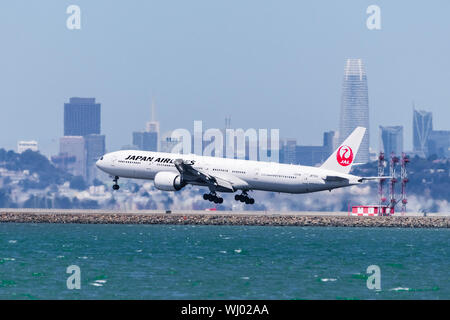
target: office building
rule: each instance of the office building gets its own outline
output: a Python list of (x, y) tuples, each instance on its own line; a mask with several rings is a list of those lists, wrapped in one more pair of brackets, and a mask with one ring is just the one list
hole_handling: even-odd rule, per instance
[(379, 139), (380, 147), (380, 151), (384, 152), (387, 158), (392, 152), (398, 156), (402, 156), (401, 155), (403, 151), (403, 126), (380, 126), (380, 141)]
[(158, 133), (156, 132), (149, 132), (143, 131), (145, 132), (133, 132), (133, 139), (132, 144), (138, 148), (138, 150), (153, 151), (158, 151)]
[(94, 180), (94, 179), (98, 178), (101, 173), (95, 164), (97, 160), (105, 154), (105, 136), (98, 134), (92, 134), (84, 136), (85, 143), (86, 157), (86, 181), (91, 184)]
[(413, 152), (421, 157), (426, 157), (428, 150), (428, 142), (430, 134), (433, 130), (432, 113), (426, 111), (413, 109)]
[(101, 122), (101, 107), (100, 103), (96, 103), (95, 98), (87, 98), (71, 97), (68, 103), (64, 103), (64, 136), (60, 140), (60, 151), (58, 156), (52, 157), (52, 161), (59, 167), (74, 175), (82, 176), (88, 183), (92, 183), (99, 173), (95, 165), (96, 161), (105, 153), (105, 136), (100, 134)]
[(183, 141), (181, 140), (183, 139), (175, 139), (171, 137), (172, 133), (172, 131), (168, 131), (170, 132), (167, 132), (162, 136), (160, 150), (161, 152), (172, 153), (173, 148)]
[(29, 150), (37, 152), (38, 150), (38, 142), (36, 141), (18, 141), (17, 148), (17, 152), (20, 153), (24, 152), (25, 150)]
[(284, 163), (289, 164), (298, 164), (296, 150), (297, 146), (297, 142), (296, 139), (286, 139), (285, 143), (283, 147), (284, 153), (283, 159)]
[(364, 127), (367, 129), (357, 155), (355, 161), (357, 163), (365, 163), (369, 161), (369, 112), (368, 89), (366, 72), (363, 63), (361, 59), (347, 59), (344, 72), (344, 77), (342, 89), (340, 124), (339, 135), (341, 144), (352, 132), (358, 126)]
[(324, 151), (328, 152), (331, 156), (331, 154), (337, 147), (335, 141), (335, 131), (327, 131), (329, 132), (324, 132), (323, 137), (323, 143)]
[(86, 180), (86, 156), (85, 141), (84, 137), (80, 136), (65, 136), (60, 138), (60, 151), (59, 156), (67, 160), (74, 157), (75, 161), (73, 162), (70, 161), (62, 162), (67, 165), (67, 172), (68, 172), (75, 176), (81, 176)]
[(101, 104), (95, 102), (95, 98), (85, 98), (71, 97), (68, 103), (64, 103), (64, 136), (84, 136), (90, 134), (100, 134), (101, 122), (100, 116), (101, 112)]

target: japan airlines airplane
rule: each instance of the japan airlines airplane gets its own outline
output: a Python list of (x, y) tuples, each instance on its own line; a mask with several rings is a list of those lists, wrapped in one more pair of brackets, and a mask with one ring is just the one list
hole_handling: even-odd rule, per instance
[(235, 200), (250, 204), (254, 204), (254, 199), (248, 196), (248, 192), (254, 190), (289, 193), (307, 193), (327, 190), (361, 184), (365, 180), (377, 179), (379, 177), (361, 177), (349, 174), (366, 129), (358, 126), (351, 134), (327, 160), (320, 167), (316, 167), (224, 158), (201, 156), (190, 154), (181, 154), (128, 150), (119, 151), (106, 154), (96, 162), (98, 168), (114, 177), (113, 190), (119, 190), (118, 177), (154, 180), (154, 184), (157, 189), (167, 191), (177, 191), (189, 184), (207, 187), (210, 192), (203, 195), (203, 199), (216, 203), (222, 203), (224, 199), (216, 194), (220, 192), (233, 193), (240, 190), (241, 194), (235, 194)]

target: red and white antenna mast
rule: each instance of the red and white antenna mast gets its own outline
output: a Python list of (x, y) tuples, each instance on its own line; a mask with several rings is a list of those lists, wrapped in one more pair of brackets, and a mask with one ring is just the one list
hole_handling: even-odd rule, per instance
[(395, 198), (395, 185), (397, 182), (397, 178), (396, 167), (399, 161), (399, 159), (395, 154), (394, 152), (391, 153), (390, 168), (390, 174), (391, 178), (390, 183), (390, 212), (393, 213), (397, 202)]
[(407, 198), (406, 195), (406, 185), (409, 181), (407, 174), (407, 171), (406, 166), (410, 161), (409, 157), (404, 153), (402, 153), (401, 166), (401, 193), (402, 211), (402, 215), (405, 215), (406, 211)]
[[(378, 190), (379, 198), (379, 209), (381, 213), (381, 208), (384, 204), (385, 206), (386, 198), (384, 194), (384, 185), (387, 179), (381, 178), (379, 180)], [(383, 177), (386, 165), (385, 157), (384, 152), (380, 152), (378, 159), (378, 177)]]

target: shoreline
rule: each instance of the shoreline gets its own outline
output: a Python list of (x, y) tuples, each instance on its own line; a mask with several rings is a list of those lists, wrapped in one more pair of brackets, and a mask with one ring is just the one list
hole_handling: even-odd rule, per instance
[(254, 226), (313, 226), (336, 227), (383, 227), (406, 228), (450, 228), (450, 216), (430, 216), (426, 217), (420, 216), (364, 217), (351, 216), (341, 213), (312, 213), (308, 212), (302, 213), (269, 213), (265, 214), (248, 212), (239, 214), (231, 212), (204, 211), (196, 212), (187, 211), (167, 212), (162, 211), (146, 212), (112, 212), (89, 210), (72, 210), (68, 212), (64, 210), (34, 210), (2, 209), (0, 213), (0, 223), (50, 223), (73, 224), (155, 224), (178, 225), (231, 225)]

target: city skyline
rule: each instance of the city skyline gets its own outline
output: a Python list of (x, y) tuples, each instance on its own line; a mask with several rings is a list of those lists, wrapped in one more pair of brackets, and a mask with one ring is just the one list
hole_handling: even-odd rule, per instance
[[(83, 136), (71, 135), (65, 135), (59, 138), (59, 153), (49, 157), (59, 166), (64, 159), (64, 153), (68, 153), (69, 158), (79, 152), (75, 151), (68, 152), (62, 144), (66, 143), (73, 144), (79, 138), (85, 151), (82, 159), (77, 159), (78, 163), (83, 163), (84, 169), (76, 169), (77, 175), (82, 171), (91, 182), (96, 173), (89, 171), (89, 167), (95, 169), (94, 162), (105, 153), (105, 135), (89, 132), (97, 132), (96, 128), (100, 128), (100, 122), (91, 121), (87, 123), (83, 123), (83, 118), (92, 113), (100, 113), (101, 103), (95, 103), (96, 98), (90, 97), (73, 97), (69, 99), (72, 109), (68, 109), (68, 103), (64, 103), (64, 110), (70, 112), (64, 118), (65, 127), (76, 128), (75, 132), (65, 129), (64, 133), (82, 134), (83, 132), (88, 134)], [(425, 158), (435, 153), (439, 157), (448, 157), (450, 153), (450, 130), (433, 130), (432, 119), (432, 112), (413, 109), (413, 135), (411, 139), (414, 143), (413, 150), (408, 150), (403, 147), (404, 136), (403, 131), (403, 126), (379, 126), (378, 145), (372, 148), (370, 155), (372, 161), (378, 152), (401, 154), (405, 152), (413, 156), (418, 155)], [(339, 142), (339, 132), (331, 131), (324, 131), (323, 136), (323, 145), (310, 145), (298, 144), (296, 139), (280, 137), (280, 162), (313, 166), (319, 164), (329, 156)], [(120, 150), (129, 149), (168, 152), (181, 141), (175, 140), (171, 143), (172, 147), (165, 146), (160, 151), (160, 145), (173, 133), (172, 129), (161, 134), (159, 130), (160, 122), (155, 120), (155, 105), (152, 101), (150, 121), (146, 121), (145, 131), (133, 131), (132, 138), (132, 143), (122, 146)], [(17, 141), (17, 152), (21, 153), (28, 148), (40, 152), (37, 141)], [(219, 130), (230, 129), (234, 130), (243, 128), (231, 128), (231, 117), (225, 117), (225, 128)], [(203, 140), (203, 148), (211, 142)], [(192, 130), (182, 128), (192, 134)], [(98, 120), (99, 114), (93, 118)], [(93, 110), (88, 110), (90, 105)], [(392, 150), (386, 152), (386, 148)], [(218, 129), (216, 128), (204, 128), (208, 129)], [(248, 154), (246, 149), (246, 159)]]
[(446, 87), (446, 75), (450, 73), (450, 64), (446, 58), (450, 53), (450, 44), (444, 40), (450, 25), (445, 13), (450, 6), (447, 1), (436, 1), (430, 4), (378, 1), (383, 21), (381, 30), (369, 30), (366, 25), (368, 1), (352, 1), (341, 3), (322, 1), (306, 3), (289, 2), (282, 6), (252, 2), (239, 4), (239, 11), (233, 4), (177, 2), (175, 6), (163, 3), (110, 4), (104, 1), (88, 2), (80, 1), (82, 16), (80, 30), (70, 30), (65, 26), (67, 4), (17, 2), (0, 4), (0, 28), (15, 31), (5, 33), (4, 46), (13, 49), (0, 52), (1, 61), (8, 61), (0, 77), (2, 109), (7, 115), (0, 120), (0, 146), (13, 150), (18, 140), (37, 140), (41, 151), (48, 156), (57, 153), (59, 136), (63, 130), (61, 105), (71, 96), (95, 97), (103, 103), (102, 132), (108, 136), (106, 149), (116, 150), (129, 143), (131, 133), (142, 126), (142, 119), (149, 119), (149, 105), (153, 95), (158, 102), (161, 134), (175, 128), (190, 127), (194, 120), (201, 120), (209, 127), (221, 128), (225, 117), (230, 115), (236, 128), (278, 128), (282, 137), (296, 139), (300, 145), (320, 145), (323, 132), (330, 130), (338, 131), (342, 80), (342, 65), (348, 57), (362, 58), (369, 76), (370, 126), (370, 147), (377, 148), (378, 125), (404, 125), (405, 149), (412, 150), (411, 104), (439, 115), (434, 122), (435, 129), (448, 130), (450, 94)]

